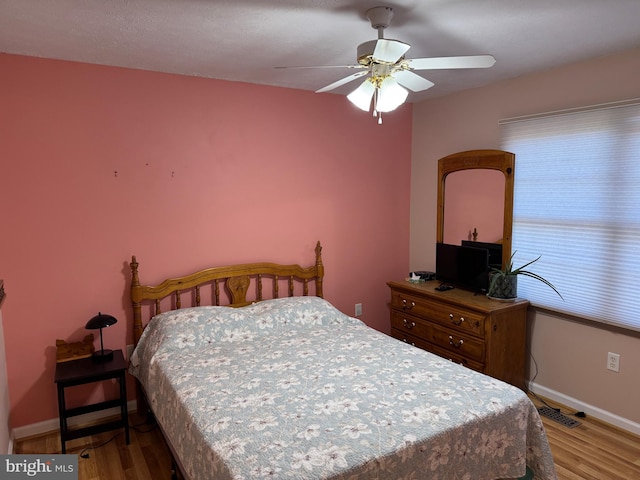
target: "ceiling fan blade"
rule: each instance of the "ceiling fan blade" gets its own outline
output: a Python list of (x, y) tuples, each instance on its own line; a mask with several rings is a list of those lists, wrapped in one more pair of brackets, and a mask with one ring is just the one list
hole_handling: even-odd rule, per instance
[(495, 65), (495, 58), (490, 55), (477, 55), (475, 56), (464, 56), (442, 57), (407, 59), (406, 61), (411, 70), (443, 69), (472, 68), (487, 68)]
[(396, 40), (384, 39), (378, 39), (372, 55), (374, 59), (380, 62), (393, 63), (397, 62), (410, 48), (410, 45)]
[(316, 93), (321, 93), (329, 91), (341, 86), (354, 80), (368, 73), (369, 71), (365, 70), (353, 74), (343, 78), (335, 82), (316, 91)]
[(333, 68), (355, 68), (359, 69), (366, 68), (361, 65), (351, 64), (353, 65), (327, 65), (305, 66), (276, 66), (272, 68), (279, 69), (310, 69)]
[(399, 84), (415, 92), (423, 91), (434, 86), (434, 83), (408, 70), (401, 70), (392, 74), (393, 76)]
[(361, 109), (365, 111), (369, 111), (371, 103), (376, 87), (372, 82), (367, 79), (356, 89), (346, 97), (356, 106)]

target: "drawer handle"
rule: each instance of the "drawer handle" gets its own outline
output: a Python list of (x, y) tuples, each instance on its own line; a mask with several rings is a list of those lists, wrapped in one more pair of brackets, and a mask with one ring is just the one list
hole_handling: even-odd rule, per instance
[(410, 344), (406, 338), (403, 338), (403, 342), (407, 343), (414, 347), (416, 346), (415, 343), (411, 342)]
[(460, 348), (463, 344), (464, 343), (463, 339), (461, 339), (456, 343), (454, 343), (453, 338), (450, 334), (449, 339), (449, 344), (454, 347), (456, 348)]
[(408, 319), (403, 319), (404, 326), (408, 329), (411, 329), (416, 326), (415, 322), (411, 321), (406, 320)]
[(413, 301), (409, 304), (406, 299), (403, 299), (402, 302), (402, 308), (405, 310), (410, 310), (415, 306), (415, 302), (413, 302)]
[(456, 320), (453, 313), (450, 313), (449, 316), (450, 319), (453, 324), (459, 326), (465, 321), (464, 317), (458, 317), (460, 318)]

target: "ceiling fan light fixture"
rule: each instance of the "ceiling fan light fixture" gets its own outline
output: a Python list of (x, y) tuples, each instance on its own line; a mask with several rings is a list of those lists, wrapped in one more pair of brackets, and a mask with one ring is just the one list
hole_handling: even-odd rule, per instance
[(373, 103), (373, 115), (378, 118), (378, 123), (382, 123), (382, 113), (393, 111), (407, 100), (409, 92), (421, 92), (434, 86), (433, 82), (415, 73), (415, 71), (426, 70), (474, 68), (488, 68), (494, 65), (496, 59), (490, 55), (480, 55), (422, 58), (406, 58), (405, 54), (410, 48), (410, 44), (397, 40), (384, 38), (384, 32), (393, 17), (393, 7), (379, 6), (365, 11), (373, 29), (379, 31), (377, 40), (366, 41), (357, 46), (357, 65), (335, 65), (308, 67), (291, 67), (296, 68), (354, 68), (358, 71), (316, 91), (316, 93), (328, 92), (362, 77), (367, 79), (347, 96), (350, 102), (363, 111), (370, 111)]
[(378, 90), (376, 109), (380, 112), (389, 112), (394, 110), (404, 103), (406, 101), (409, 91), (398, 84), (392, 76), (388, 76), (382, 81)]
[(369, 111), (371, 105), (371, 101), (375, 93), (376, 87), (369, 78), (357, 88), (347, 96), (348, 100), (352, 103), (357, 107), (364, 111)]

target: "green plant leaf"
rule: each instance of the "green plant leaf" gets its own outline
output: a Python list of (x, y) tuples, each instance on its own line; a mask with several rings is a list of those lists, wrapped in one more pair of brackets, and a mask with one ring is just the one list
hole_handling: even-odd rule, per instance
[(511, 274), (519, 274), (525, 268), (539, 260), (542, 257), (540, 256), (535, 259), (516, 269), (511, 271)]
[(554, 290), (560, 297), (564, 302), (564, 299), (555, 286), (545, 279), (539, 275), (528, 271), (520, 270), (519, 270), (518, 274), (524, 275), (535, 279), (540, 281), (548, 286)]
[(524, 269), (536, 262), (542, 257), (540, 256), (513, 270), (513, 259), (517, 251), (514, 251), (510, 258), (509, 262), (504, 269), (499, 269), (492, 266), (491, 270), (494, 274), (491, 279), (489, 290), (490, 292), (492, 290), (498, 277), (501, 277), (513, 275), (524, 275), (537, 280), (540, 281), (554, 290), (564, 302), (564, 299), (554, 285), (539, 275)]

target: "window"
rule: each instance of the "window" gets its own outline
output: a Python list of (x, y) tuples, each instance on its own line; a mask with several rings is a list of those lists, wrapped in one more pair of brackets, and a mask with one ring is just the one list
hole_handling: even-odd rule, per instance
[(502, 121), (503, 148), (516, 154), (513, 236), (514, 268), (540, 256), (540, 260), (527, 268), (552, 282), (564, 298), (563, 302), (552, 289), (539, 282), (522, 276), (518, 277), (518, 293), (536, 306), (640, 331), (640, 102), (636, 101)]

